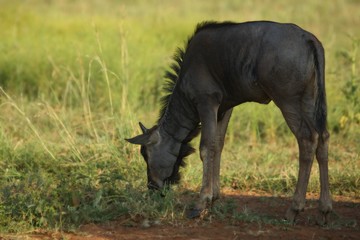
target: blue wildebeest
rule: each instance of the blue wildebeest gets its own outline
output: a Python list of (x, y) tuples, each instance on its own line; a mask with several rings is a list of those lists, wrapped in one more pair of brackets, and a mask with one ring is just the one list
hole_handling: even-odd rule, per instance
[(326, 128), (327, 111), (324, 74), (324, 50), (318, 39), (312, 34), (293, 24), (286, 24), (264, 21), (237, 23), (225, 22), (221, 23), (207, 22), (198, 25), (193, 35), (189, 40), (184, 50), (179, 50), (174, 58), (175, 62), (166, 76), (170, 81), (166, 88), (169, 93), (164, 99), (160, 117), (156, 125), (149, 130), (140, 123), (142, 134), (126, 141), (141, 145), (141, 152), (147, 164), (148, 188), (159, 189), (168, 184), (179, 182), (179, 167), (183, 165), (183, 158), (194, 151), (188, 144), (197, 132), (201, 131), (200, 148), (200, 155), (203, 165), (203, 174), (200, 198), (195, 208), (190, 211), (189, 217), (199, 216), (220, 194), (219, 178), (221, 153), (224, 145), (224, 137), (233, 107), (246, 102), (255, 102), (266, 104), (272, 101), (279, 107), (289, 127), (297, 139), (299, 150), (299, 165), (298, 180), (292, 203), (285, 215), (288, 220), (294, 222), (298, 213), (304, 209), (306, 192), (313, 160), (315, 154), (319, 165), (321, 188), (319, 207), (322, 222), (326, 223), (332, 207), (328, 178), (328, 144), (329, 134)]

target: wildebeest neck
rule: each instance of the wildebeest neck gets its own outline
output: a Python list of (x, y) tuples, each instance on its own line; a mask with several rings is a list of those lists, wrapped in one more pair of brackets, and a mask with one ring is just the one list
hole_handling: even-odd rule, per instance
[(165, 111), (163, 115), (159, 120), (158, 124), (161, 130), (163, 130), (166, 134), (170, 136), (176, 141), (180, 143), (187, 143), (192, 139), (188, 139), (189, 135), (196, 129), (198, 128), (199, 120), (196, 114), (195, 109), (182, 93), (175, 87), (173, 92), (170, 97)]
[(174, 165), (172, 174), (168, 178), (163, 181), (169, 184), (178, 183), (180, 179), (179, 168), (185, 165), (184, 158), (194, 152), (194, 150), (189, 143), (199, 132), (199, 120), (193, 107), (183, 94), (177, 90), (176, 85), (169, 96), (166, 104), (166, 108), (158, 122), (160, 135), (168, 142), (164, 143), (169, 146), (172, 155), (176, 156), (176, 161)]

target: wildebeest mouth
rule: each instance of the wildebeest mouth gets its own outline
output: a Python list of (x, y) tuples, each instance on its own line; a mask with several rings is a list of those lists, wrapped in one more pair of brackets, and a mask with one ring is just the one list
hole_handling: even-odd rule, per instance
[(147, 185), (149, 190), (159, 191), (164, 190), (169, 190), (171, 185), (174, 183), (168, 180), (164, 180), (163, 184), (160, 187), (156, 182), (150, 181)]
[(148, 186), (147, 184), (149, 190), (159, 190), (162, 188), (160, 187), (155, 183), (153, 182), (148, 182)]

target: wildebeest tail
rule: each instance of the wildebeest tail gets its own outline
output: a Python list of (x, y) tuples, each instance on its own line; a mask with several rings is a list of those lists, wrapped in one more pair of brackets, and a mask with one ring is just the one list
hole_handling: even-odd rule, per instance
[(319, 136), (323, 136), (322, 135), (326, 129), (327, 121), (327, 105), (326, 101), (325, 80), (325, 61), (324, 50), (321, 44), (318, 40), (313, 41), (309, 41), (313, 51), (314, 61), (316, 76), (316, 84), (317, 92), (316, 90), (315, 111), (314, 115), (316, 131), (318, 132)]

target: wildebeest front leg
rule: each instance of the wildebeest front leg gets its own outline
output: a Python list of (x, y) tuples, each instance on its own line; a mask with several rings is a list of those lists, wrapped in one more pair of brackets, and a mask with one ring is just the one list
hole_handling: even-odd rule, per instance
[(203, 211), (212, 203), (214, 195), (214, 180), (215, 174), (219, 174), (214, 172), (216, 164), (215, 165), (216, 146), (217, 122), (217, 118), (218, 104), (212, 99), (206, 99), (200, 103), (198, 107), (198, 111), (201, 123), (200, 157), (203, 163), (203, 172), (202, 185), (200, 193), (200, 198), (195, 207), (188, 213), (188, 217), (192, 218), (200, 216)]
[(214, 168), (213, 187), (213, 201), (219, 198), (220, 196), (220, 167), (222, 148), (223, 150), (225, 136), (230, 117), (231, 117), (232, 109), (230, 109), (222, 115), (223, 116), (218, 117), (217, 130), (216, 136), (214, 164)]

